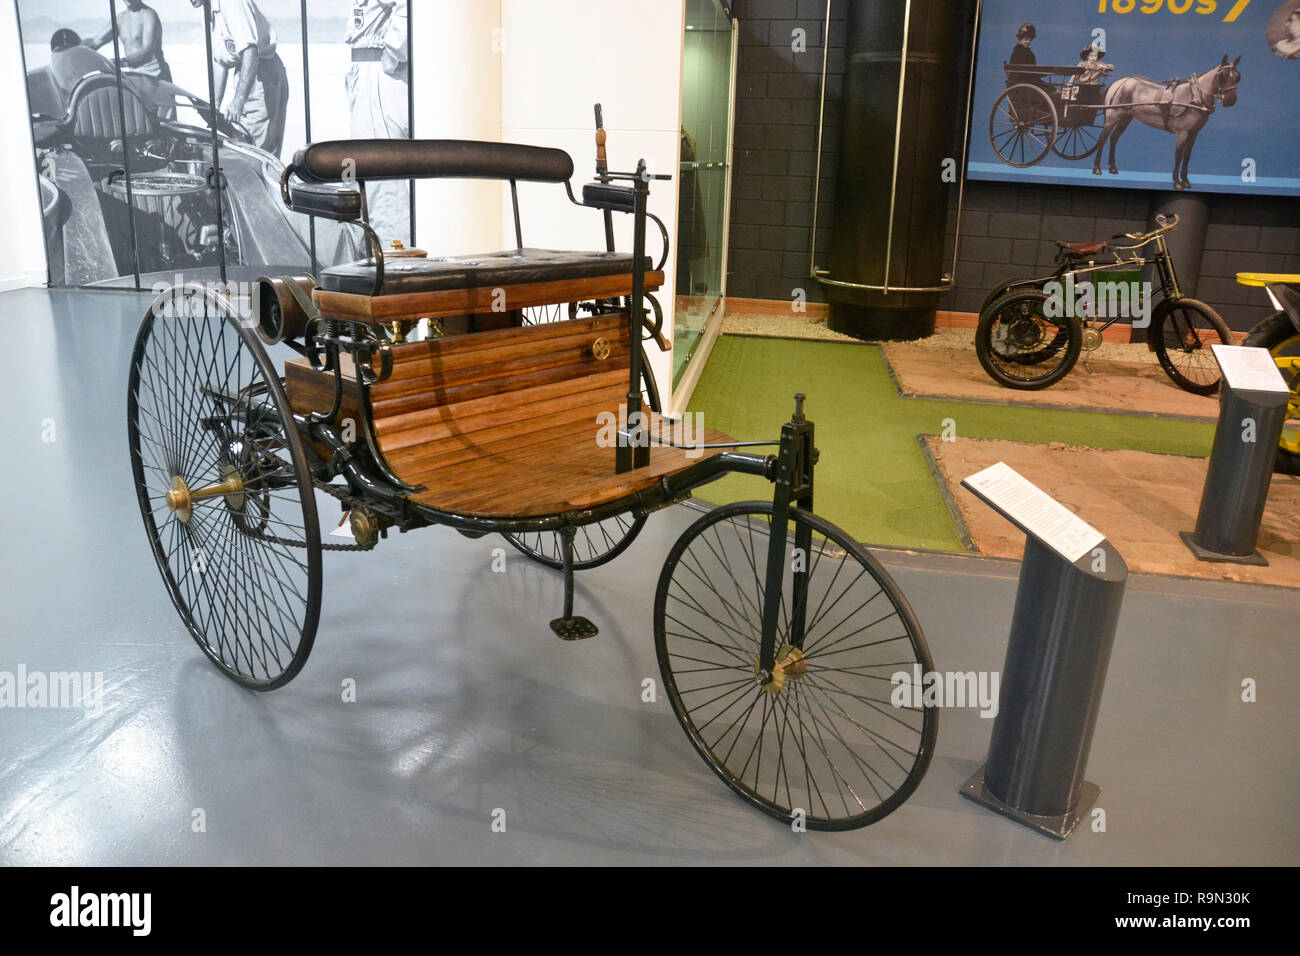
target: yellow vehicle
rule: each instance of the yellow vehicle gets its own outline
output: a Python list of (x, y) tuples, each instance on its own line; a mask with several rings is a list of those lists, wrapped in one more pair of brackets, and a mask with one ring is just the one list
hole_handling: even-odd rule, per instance
[(1244, 340), (1243, 345), (1267, 348), (1273, 356), (1291, 390), (1288, 418), (1277, 452), (1276, 472), (1300, 475), (1300, 274), (1238, 273), (1237, 280), (1240, 284), (1265, 288), (1277, 312), (1254, 327)]

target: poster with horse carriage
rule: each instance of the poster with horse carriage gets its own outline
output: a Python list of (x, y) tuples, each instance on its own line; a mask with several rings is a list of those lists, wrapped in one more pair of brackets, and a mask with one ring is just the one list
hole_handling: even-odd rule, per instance
[(984, 0), (979, 41), (968, 172), (971, 179), (1300, 196), (1300, 113), (1295, 106), (1300, 87), (1300, 0)]

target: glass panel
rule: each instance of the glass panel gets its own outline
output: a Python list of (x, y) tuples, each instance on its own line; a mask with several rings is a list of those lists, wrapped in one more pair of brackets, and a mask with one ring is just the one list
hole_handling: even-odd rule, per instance
[[(311, 107), (311, 135), (314, 140), (411, 138), (409, 73), (410, 51), (408, 3), (403, 0), (355, 0), (314, 10), (308, 22)], [(366, 187), (370, 223), (386, 246), (395, 240), (411, 245), (413, 228), (410, 181), (370, 182)], [(322, 266), (352, 260), (362, 254), (358, 242), (361, 232), (354, 227), (343, 230), (323, 220), (317, 222), (317, 255)]]
[[(286, 210), (278, 197), (284, 144), (305, 142), (306, 102), (302, 47), (302, 0), (227, 0), (219, 5), (173, 0), (20, 0), (19, 9), (34, 126), (51, 282), (56, 285), (151, 285), (183, 275), (185, 281), (226, 278), (243, 282), (261, 273), (311, 268), (310, 222)], [(213, 159), (218, 148), (223, 176), (218, 184)], [(218, 111), (209, 105), (215, 88)]]
[(118, 0), (89, 42), (102, 44), (104, 54), (114, 59), (122, 81), (124, 175), (113, 177), (103, 186), (107, 197), (130, 209), (139, 285), (145, 289), (178, 281), (219, 280), (225, 254), (217, 221), (217, 195), (211, 176), (215, 147), (207, 102), (210, 76), (204, 46), (204, 14), (187, 0), (157, 0), (146, 5), (138, 0)]
[[(283, 161), (306, 141), (307, 97), (304, 63), (302, 0), (223, 0), (213, 3), (209, 25), (214, 91), (218, 112), (223, 199), (221, 224), (225, 234), (226, 278), (233, 282), (248, 282), (259, 275), (308, 271), (312, 266), (310, 220), (287, 209), (279, 197)], [(192, 55), (206, 59), (207, 49), (201, 45)], [(197, 44), (205, 44), (202, 32), (193, 37)]]
[(674, 324), (673, 377), (677, 381), (694, 353), (717, 306), (722, 289), (725, 204), (730, 133), (730, 90), (733, 65), (731, 23), (718, 0), (687, 0), (683, 61), (682, 144), (676, 266), (676, 307)]

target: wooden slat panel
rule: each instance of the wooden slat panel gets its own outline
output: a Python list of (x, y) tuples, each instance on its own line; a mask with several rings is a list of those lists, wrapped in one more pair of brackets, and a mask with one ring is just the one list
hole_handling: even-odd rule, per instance
[(584, 316), (574, 319), (436, 338), (421, 342), (406, 343), (393, 346), (394, 365), (419, 358), (431, 348), (444, 355), (472, 352), (505, 344), (545, 344), (557, 336), (573, 334), (585, 328), (590, 331), (627, 327), (627, 318), (625, 312), (598, 316)]
[[(435, 376), (441, 385), (451, 375), (482, 367), (512, 363), (515, 371), (528, 371), (528, 362), (541, 362), (546, 356), (560, 355), (570, 362), (589, 360), (589, 347), (598, 338), (606, 338), (611, 346), (611, 356), (627, 353), (628, 331), (624, 322), (610, 323), (589, 320), (549, 324), (550, 335), (511, 339), (508, 334), (518, 330), (504, 330), (459, 337), (454, 340), (440, 339), (394, 347), (402, 350), (400, 361), (395, 357), (391, 378), (380, 384), (380, 393), (399, 382)], [(441, 348), (440, 341), (462, 345), (465, 338), (481, 339), (478, 348)]]
[(581, 389), (586, 380), (578, 380), (572, 383), (575, 391), (542, 401), (531, 403), (524, 401), (489, 412), (462, 418), (452, 418), (427, 424), (409, 430), (385, 433), (381, 438), (381, 446), (386, 453), (456, 435), (469, 436), (479, 433), (491, 433), (494, 429), (507, 428), (520, 421), (536, 424), (550, 415), (567, 412), (577, 409), (590, 409), (593, 422), (599, 411), (616, 407), (620, 392), (615, 388)]
[[(426, 487), (411, 500), (443, 511), (494, 516), (537, 516), (579, 509), (625, 497), (652, 486), (661, 476), (679, 471), (718, 450), (689, 451), (665, 446), (651, 447), (651, 465), (620, 475), (614, 472), (615, 448), (601, 446), (602, 413), (615, 413), (626, 398), (629, 337), (625, 317), (617, 315), (451, 337), (394, 347), (394, 377), (371, 390), (378, 442), (391, 467), (409, 484)], [(300, 358), (286, 364), (286, 385), (294, 408), (300, 412), (326, 409), (332, 396), (332, 376), (315, 372)], [(596, 336), (610, 339), (614, 352), (607, 361), (595, 361), (587, 351)], [(345, 418), (354, 414), (350, 362), (345, 361)], [(699, 438), (706, 442), (730, 441), (724, 434), (708, 428)], [(659, 416), (652, 416), (653, 434), (658, 434)]]
[(503, 412), (510, 413), (510, 417), (539, 418), (543, 404), (559, 399), (570, 399), (579, 404), (587, 403), (587, 398), (577, 399), (594, 390), (620, 397), (626, 393), (626, 371), (612, 368), (606, 372), (544, 383), (530, 388), (507, 391), (500, 391), (458, 402), (430, 406), (403, 414), (376, 417), (376, 433), (382, 438), (404, 432), (454, 422), (465, 433), (478, 430), (480, 422)]
[[(651, 447), (651, 466), (620, 475), (613, 472), (614, 448), (596, 445), (594, 430), (583, 433), (564, 427), (549, 429), (545, 435), (528, 435), (520, 445), (504, 439), (455, 455), (447, 455), (429, 467), (402, 473), (406, 481), (428, 487), (413, 499), (438, 509), (480, 514), (549, 514), (603, 502), (647, 488), (662, 476), (677, 471), (716, 453), (721, 449), (702, 449), (693, 455), (672, 447)], [(731, 441), (728, 435), (706, 428), (700, 437), (707, 443)], [(660, 428), (658, 416), (651, 414), (656, 435)]]
[(429, 489), (412, 496), (413, 501), (443, 510), (466, 514), (523, 516), (553, 514), (615, 500), (649, 487), (662, 476), (679, 471), (699, 460), (686, 458), (684, 451), (671, 448), (652, 448), (650, 466), (619, 475), (612, 470), (612, 449), (598, 449), (600, 456), (557, 442), (552, 444), (554, 464), (540, 475), (535, 467), (515, 461), (509, 453), (483, 458), (462, 470), (461, 481), (470, 483), (470, 490), (463, 491), (440, 484), (436, 474), (429, 476)]
[[(304, 357), (285, 361), (285, 389), (292, 409), (299, 414), (328, 412), (333, 399), (333, 375), (319, 372), (312, 368)], [(349, 376), (344, 385), (343, 396), (339, 417), (357, 419), (358, 413), (353, 379)]]
[(603, 409), (578, 407), (553, 414), (543, 422), (523, 420), (500, 427), (489, 432), (480, 432), (473, 435), (453, 435), (441, 440), (392, 452), (386, 456), (394, 468), (403, 473), (408, 470), (414, 473), (438, 467), (445, 461), (467, 461), (487, 451), (542, 441), (544, 435), (553, 432), (555, 437), (574, 434), (576, 429), (582, 429), (578, 434), (595, 434), (597, 416)]
[[(372, 404), (376, 419), (391, 417), (430, 407), (430, 392), (434, 393), (438, 403), (448, 405), (487, 395), (517, 391), (553, 382), (567, 381), (586, 375), (592, 368), (591, 363), (565, 364), (557, 357), (556, 362), (528, 372), (515, 372), (497, 367), (503, 374), (470, 382), (431, 389), (427, 387), (420, 389), (416, 380), (406, 383), (408, 387), (396, 393), (386, 392), (382, 399), (372, 394)], [(607, 368), (617, 369), (623, 380), (628, 378), (628, 361), (615, 364), (612, 356), (606, 363), (601, 363)]]
[[(436, 475), (440, 483), (448, 482), (448, 476), (459, 473), (466, 464), (472, 464), (480, 458), (506, 452), (540, 448), (544, 455), (552, 454), (556, 445), (575, 438), (575, 428), (586, 428), (587, 422), (558, 421), (542, 427), (532, 426), (514, 435), (502, 435), (488, 439), (464, 442), (446, 441), (417, 449), (404, 460), (401, 469), (404, 478), (411, 484), (426, 484), (425, 478), (433, 479)], [(613, 452), (611, 448), (611, 469)]]
[[(324, 315), (361, 321), (381, 322), (399, 319), (435, 318), (454, 315), (499, 311), (503, 300), (507, 309), (520, 309), (535, 306), (631, 295), (632, 275), (628, 274), (524, 284), (486, 286), (473, 288), (374, 296), (314, 290), (312, 299)], [(663, 284), (663, 271), (648, 271), (645, 275), (645, 291), (654, 292)]]

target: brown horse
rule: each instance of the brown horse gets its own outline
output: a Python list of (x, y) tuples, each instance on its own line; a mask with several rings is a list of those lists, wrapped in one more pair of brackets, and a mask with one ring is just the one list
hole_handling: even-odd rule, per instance
[(1099, 176), (1103, 146), (1110, 142), (1109, 172), (1117, 175), (1116, 152), (1118, 141), (1134, 118), (1154, 128), (1176, 134), (1173, 175), (1174, 189), (1189, 189), (1188, 168), (1191, 153), (1199, 133), (1215, 110), (1217, 101), (1230, 108), (1237, 102), (1237, 86), (1242, 78), (1237, 66), (1241, 58), (1231, 62), (1225, 54), (1221, 63), (1204, 74), (1193, 74), (1189, 81), (1165, 85), (1143, 77), (1128, 76), (1110, 86), (1105, 99), (1106, 121), (1096, 147), (1093, 173)]

